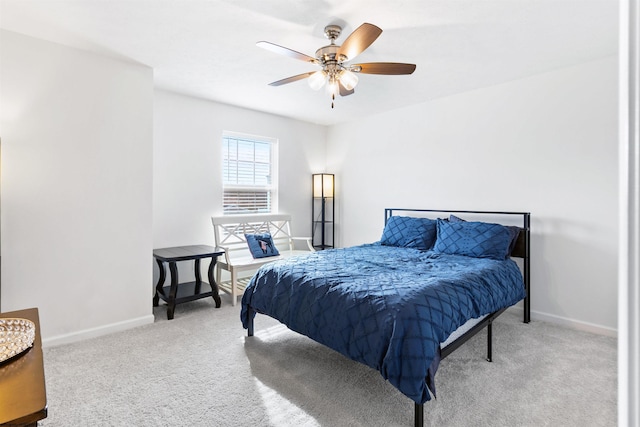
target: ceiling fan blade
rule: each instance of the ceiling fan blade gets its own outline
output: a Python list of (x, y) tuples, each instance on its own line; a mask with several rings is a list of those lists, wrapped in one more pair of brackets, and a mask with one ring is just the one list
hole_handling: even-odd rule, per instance
[(344, 97), (350, 95), (354, 93), (354, 89), (348, 90), (346, 89), (342, 83), (342, 82), (339, 81), (339, 94)]
[(279, 80), (268, 84), (271, 86), (278, 86), (294, 82), (306, 78), (315, 73), (316, 72), (309, 72), (305, 73), (293, 76), (280, 80)]
[(349, 68), (354, 72), (369, 74), (396, 75), (401, 75), (412, 74), (416, 68), (416, 64), (384, 62), (378, 62), (374, 63), (370, 63), (352, 64)]
[(361, 53), (371, 45), (379, 36), (382, 32), (382, 29), (372, 24), (364, 23), (350, 34), (338, 50), (338, 54), (345, 55), (348, 59), (352, 59)]
[(289, 57), (307, 62), (316, 63), (317, 61), (315, 58), (279, 45), (264, 41), (260, 41), (256, 43), (257, 46), (278, 54), (284, 55)]

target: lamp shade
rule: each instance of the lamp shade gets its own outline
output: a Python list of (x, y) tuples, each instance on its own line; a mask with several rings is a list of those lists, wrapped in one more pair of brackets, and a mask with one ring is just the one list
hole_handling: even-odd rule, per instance
[(334, 174), (326, 174), (313, 174), (313, 197), (322, 198), (330, 197), (334, 197)]
[(309, 76), (308, 81), (309, 86), (314, 90), (318, 90), (325, 84), (326, 76), (325, 72), (321, 70), (320, 70)]
[(339, 83), (338, 79), (334, 76), (330, 76), (328, 80), (327, 88), (327, 92), (334, 97), (338, 95), (339, 91)]
[(354, 73), (346, 69), (341, 72), (340, 76), (340, 80), (345, 88), (345, 89), (350, 90), (354, 89), (358, 82), (358, 76)]

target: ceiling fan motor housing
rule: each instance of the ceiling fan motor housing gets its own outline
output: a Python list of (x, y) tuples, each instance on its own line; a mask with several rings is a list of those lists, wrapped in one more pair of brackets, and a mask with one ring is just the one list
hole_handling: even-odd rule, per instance
[(343, 62), (349, 59), (343, 54), (337, 54), (340, 47), (334, 44), (330, 44), (332, 45), (325, 46), (318, 49), (315, 54), (316, 58), (323, 64), (327, 64), (333, 62)]

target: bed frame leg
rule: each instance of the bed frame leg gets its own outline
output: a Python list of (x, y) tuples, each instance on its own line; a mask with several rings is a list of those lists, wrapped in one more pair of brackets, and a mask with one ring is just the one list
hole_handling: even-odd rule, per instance
[(249, 309), (248, 314), (249, 318), (248, 329), (248, 335), (249, 337), (253, 337), (254, 335), (254, 322), (255, 314), (253, 310), (251, 309)]
[(423, 427), (424, 423), (424, 418), (423, 420), (424, 415), (423, 410), (423, 404), (419, 404), (415, 403), (415, 412), (414, 423), (415, 427)]
[(492, 362), (492, 322), (487, 323), (487, 356), (486, 360), (489, 362)]

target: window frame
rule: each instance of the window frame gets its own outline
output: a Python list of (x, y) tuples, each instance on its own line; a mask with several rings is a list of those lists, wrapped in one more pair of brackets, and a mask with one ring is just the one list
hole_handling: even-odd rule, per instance
[[(222, 205), (222, 212), (224, 216), (274, 213), (278, 212), (278, 150), (279, 146), (277, 138), (256, 135), (230, 131), (223, 131), (220, 145), (221, 153)], [(225, 171), (227, 170), (226, 165), (229, 156), (225, 156), (225, 143), (230, 139), (254, 143), (268, 144), (270, 156), (269, 163), (269, 173), (270, 183), (266, 184), (246, 184), (228, 183)], [(249, 192), (256, 192), (267, 191), (269, 194), (269, 210), (242, 210), (228, 211), (225, 207), (225, 200), (228, 191)]]

